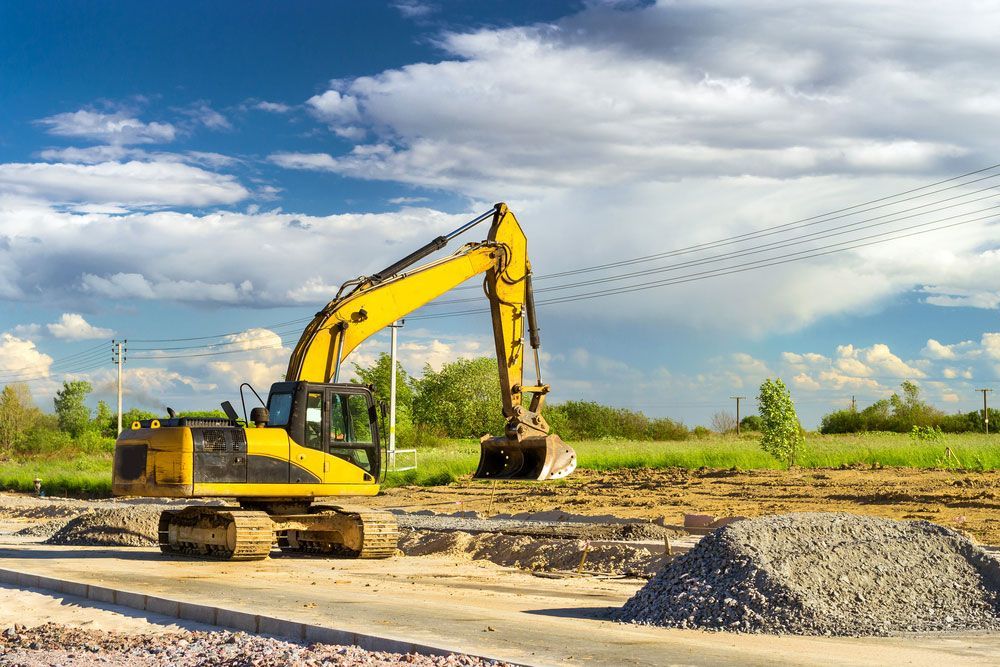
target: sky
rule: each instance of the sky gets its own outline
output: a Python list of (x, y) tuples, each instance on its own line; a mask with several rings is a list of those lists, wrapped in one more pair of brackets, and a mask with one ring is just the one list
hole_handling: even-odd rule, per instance
[[(931, 402), (949, 413), (981, 407), (980, 387), (995, 388), (1000, 374), (1000, 166), (999, 6), (983, 2), (566, 1), (375, 0), (367, 2), (0, 3), (0, 384), (24, 380), (45, 410), (63, 380), (88, 379), (96, 399), (114, 400), (111, 340), (126, 340), (125, 407), (211, 409), (249, 380), (261, 393), (280, 379), (302, 327), (345, 280), (372, 273), (501, 201), (509, 203), (528, 235), (542, 330), (544, 380), (552, 385), (551, 401), (591, 400), (702, 425), (746, 395), (750, 411), (763, 378), (783, 378), (807, 427), (854, 399), (862, 408), (912, 379)], [(490, 323), (470, 284), (407, 317), (400, 334), (400, 359), (412, 374), (460, 357), (492, 355)], [(356, 350), (351, 361), (367, 365), (389, 346), (383, 333)]]

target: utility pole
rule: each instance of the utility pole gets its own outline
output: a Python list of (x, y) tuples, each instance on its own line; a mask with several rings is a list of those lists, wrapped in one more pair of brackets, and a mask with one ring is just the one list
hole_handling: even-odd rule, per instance
[(122, 420), (123, 398), (123, 368), (126, 358), (127, 348), (123, 347), (128, 340), (122, 341), (113, 340), (113, 361), (117, 367), (117, 434), (120, 435), (123, 429)]
[(851, 408), (852, 412), (856, 412), (856, 397), (852, 394), (851, 401)]
[(987, 404), (987, 393), (992, 391), (992, 389), (986, 388), (980, 388), (975, 391), (981, 392), (983, 396), (983, 410), (984, 426), (985, 434), (988, 435), (989, 433), (988, 407)]
[(395, 462), (396, 444), (395, 440), (396, 430), (396, 391), (397, 377), (396, 367), (397, 345), (397, 330), (405, 324), (405, 320), (396, 320), (390, 326), (391, 333), (390, 356), (390, 410), (389, 421), (388, 464), (389, 471), (395, 469)]
[(740, 401), (747, 398), (744, 396), (733, 396), (729, 398), (736, 400), (736, 433), (738, 437), (740, 434)]

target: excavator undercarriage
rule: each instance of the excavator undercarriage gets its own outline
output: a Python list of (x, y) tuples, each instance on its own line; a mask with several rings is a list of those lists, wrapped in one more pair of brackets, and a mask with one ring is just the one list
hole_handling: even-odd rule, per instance
[(304, 514), (271, 514), (261, 511), (202, 506), (163, 511), (159, 521), (159, 543), (161, 551), (166, 554), (234, 561), (260, 560), (268, 557), (275, 541), (283, 554), (323, 554), (349, 558), (388, 558), (395, 554), (398, 537), (398, 526), (392, 514), (376, 510), (335, 506), (313, 505)]

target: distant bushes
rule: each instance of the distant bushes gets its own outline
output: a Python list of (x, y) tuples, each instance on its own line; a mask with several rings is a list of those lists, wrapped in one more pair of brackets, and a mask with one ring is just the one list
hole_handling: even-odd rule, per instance
[(566, 440), (597, 440), (607, 438), (628, 440), (651, 441), (684, 440), (688, 438), (689, 432), (686, 426), (668, 418), (651, 418), (642, 413), (621, 408), (616, 408), (589, 401), (570, 401), (546, 407), (544, 414), (553, 430)]
[[(916, 384), (906, 381), (901, 385), (902, 395), (894, 394), (887, 399), (882, 399), (859, 411), (850, 409), (836, 411), (823, 416), (819, 432), (826, 434), (854, 433), (879, 431), (901, 433), (911, 433), (915, 427), (924, 432), (929, 428), (945, 433), (983, 432), (984, 428), (983, 415), (981, 411), (953, 414), (947, 414), (920, 399), (920, 390)], [(990, 422), (1000, 424), (1000, 410), (989, 409)]]

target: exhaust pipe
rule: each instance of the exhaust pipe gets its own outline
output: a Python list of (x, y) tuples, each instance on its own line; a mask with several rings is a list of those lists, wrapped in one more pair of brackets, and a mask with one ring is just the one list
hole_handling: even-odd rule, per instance
[(526, 437), (519, 441), (513, 438), (484, 436), (481, 441), (481, 456), (473, 479), (516, 480), (533, 480), (540, 481), (564, 478), (575, 470), (577, 464), (575, 451), (556, 434), (545, 436)]

